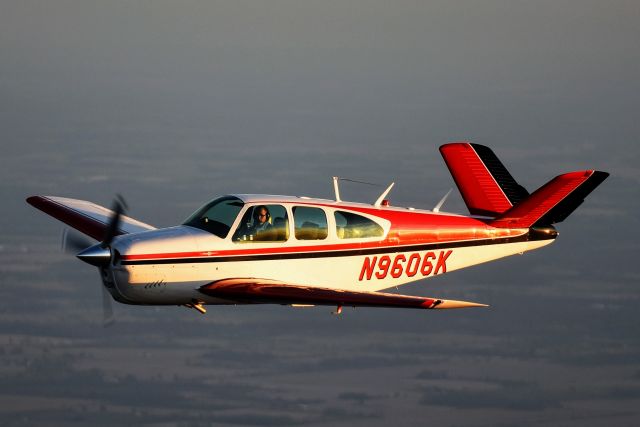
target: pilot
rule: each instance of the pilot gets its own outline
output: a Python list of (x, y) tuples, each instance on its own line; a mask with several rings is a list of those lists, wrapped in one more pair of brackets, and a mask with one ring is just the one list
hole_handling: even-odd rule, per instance
[(272, 224), (269, 222), (270, 218), (270, 213), (267, 207), (263, 205), (255, 207), (253, 214), (253, 225), (249, 231), (251, 235), (256, 235), (262, 234), (272, 229)]

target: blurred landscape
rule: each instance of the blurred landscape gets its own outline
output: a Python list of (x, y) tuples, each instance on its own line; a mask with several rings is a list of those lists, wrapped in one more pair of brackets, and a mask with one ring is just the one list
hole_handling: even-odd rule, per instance
[[(636, 1), (435, 1), (240, 1), (228, 2), (168, 2), (3, 1), (0, 17), (0, 192), (2, 196), (0, 234), (0, 425), (253, 425), (376, 426), (436, 423), (440, 426), (634, 426), (640, 424), (640, 283), (638, 230), (640, 63), (640, 4)], [(517, 180), (531, 191), (559, 173), (593, 167), (612, 174), (559, 229), (559, 240), (545, 249), (407, 285), (399, 292), (488, 303), (490, 308), (438, 312), (347, 308), (337, 317), (329, 307), (298, 309), (281, 306), (209, 307), (206, 316), (182, 307), (140, 307), (116, 305), (116, 324), (103, 328), (100, 281), (95, 269), (60, 251), (62, 224), (24, 203), (29, 195), (44, 194), (86, 199), (108, 207), (117, 192), (126, 196), (132, 217), (159, 227), (177, 224), (206, 201), (226, 193), (288, 194), (332, 198), (331, 175), (381, 183), (397, 182), (390, 196), (392, 205), (432, 208), (454, 184), (436, 148), (459, 139), (491, 146)], [(383, 189), (344, 182), (343, 199), (373, 202)], [(467, 213), (456, 189), (442, 210)]]

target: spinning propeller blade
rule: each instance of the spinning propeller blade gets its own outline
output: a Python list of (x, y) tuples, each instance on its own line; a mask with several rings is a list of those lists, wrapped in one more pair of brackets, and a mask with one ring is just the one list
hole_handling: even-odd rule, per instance
[[(112, 256), (110, 246), (114, 238), (120, 234), (119, 226), (121, 221), (121, 217), (125, 212), (128, 207), (125, 200), (121, 195), (117, 194), (113, 203), (112, 214), (109, 220), (102, 242), (88, 247), (78, 241), (69, 239), (67, 232), (63, 240), (64, 245), (68, 241), (69, 245), (65, 246), (71, 248), (72, 243), (75, 248), (84, 249), (76, 255), (81, 260), (102, 269), (108, 267)], [(102, 288), (103, 312), (103, 326), (106, 327), (114, 323), (114, 313), (112, 305), (111, 296), (103, 283)]]
[(103, 313), (103, 327), (107, 327), (114, 323), (115, 319), (114, 312), (112, 304), (112, 298), (105, 286), (102, 286), (102, 291)]
[(107, 248), (111, 243), (114, 237), (118, 234), (121, 217), (122, 215), (128, 207), (123, 197), (118, 193), (113, 203), (113, 214), (111, 217), (102, 242), (101, 245), (102, 248)]
[(117, 194), (113, 204), (112, 214), (106, 229), (103, 241), (98, 244), (89, 247), (76, 255), (79, 259), (92, 265), (100, 267), (103, 266), (108, 265), (111, 260), (111, 253), (110, 246), (113, 240), (119, 234), (119, 227), (122, 215), (128, 207), (125, 200), (121, 195)]
[(72, 229), (64, 228), (61, 239), (61, 251), (67, 253), (76, 254), (86, 249), (91, 246), (95, 245), (95, 241), (89, 238), (83, 234), (77, 232)]

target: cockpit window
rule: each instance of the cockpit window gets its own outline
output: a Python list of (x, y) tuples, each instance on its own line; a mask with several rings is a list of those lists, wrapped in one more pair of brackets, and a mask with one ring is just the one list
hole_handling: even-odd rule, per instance
[(289, 236), (289, 232), (288, 217), (286, 209), (281, 205), (256, 205), (248, 208), (233, 236), (233, 241), (242, 243), (247, 242), (283, 242), (287, 240)]
[(221, 238), (226, 238), (234, 221), (238, 215), (244, 204), (240, 199), (232, 196), (227, 196), (213, 200), (199, 209), (186, 220), (183, 224), (207, 231)]
[(371, 219), (353, 213), (342, 211), (336, 211), (335, 216), (337, 236), (341, 239), (358, 238), (381, 237), (385, 233), (382, 227)]

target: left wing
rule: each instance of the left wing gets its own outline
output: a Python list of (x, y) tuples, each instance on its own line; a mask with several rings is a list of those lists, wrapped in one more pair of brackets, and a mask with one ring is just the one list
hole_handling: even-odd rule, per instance
[[(47, 196), (30, 196), (26, 201), (33, 206), (40, 210), (98, 241), (103, 240), (113, 211), (88, 201), (59, 197)], [(116, 235), (140, 232), (155, 229), (153, 226), (146, 224), (122, 214), (119, 224), (119, 230), (116, 230)]]
[(362, 292), (292, 284), (266, 279), (244, 278), (235, 278), (219, 280), (203, 286), (199, 290), (204, 294), (215, 297), (237, 301), (241, 303), (307, 304), (312, 305), (320, 305), (382, 307), (426, 309), (441, 309), (475, 307), (486, 307), (487, 305), (479, 303), (413, 296), (376, 292)]

